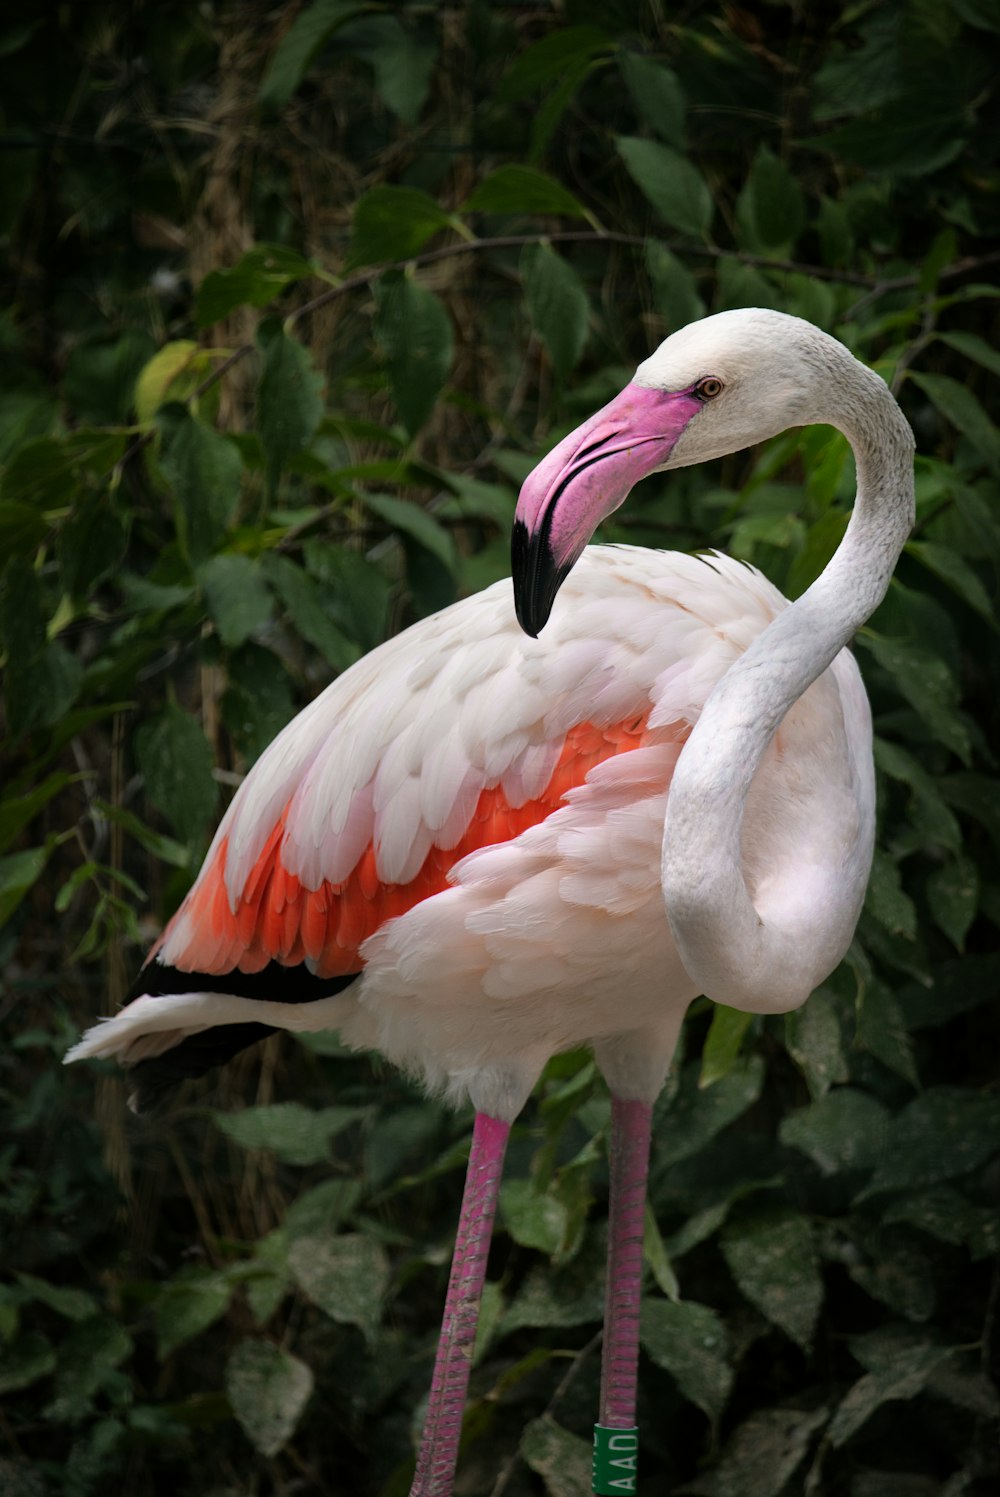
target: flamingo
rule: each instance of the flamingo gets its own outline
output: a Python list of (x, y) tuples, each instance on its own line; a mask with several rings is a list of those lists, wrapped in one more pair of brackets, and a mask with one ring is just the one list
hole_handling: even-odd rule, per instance
[[(476, 1116), (449, 1286), (411, 1497), (449, 1497), (453, 1484), (478, 1308), (508, 1131), (552, 1054), (589, 1044), (612, 1094), (609, 1260), (594, 1491), (633, 1491), (642, 1233), (652, 1105), (666, 1076), (686, 1008), (697, 994), (750, 1013), (784, 1013), (800, 1005), (846, 953), (864, 897), (873, 847), (874, 787), (869, 703), (847, 642), (881, 600), (913, 519), (912, 433), (884, 382), (837, 341), (805, 321), (770, 310), (747, 309), (719, 313), (675, 332), (641, 365), (626, 389), (543, 458), (519, 493), (512, 543), (515, 612), (506, 580), (415, 625), (344, 672), (280, 734), (243, 782), (222, 821), (197, 880), (146, 962), (127, 1007), (89, 1031), (66, 1058), (113, 1055), (132, 1069), (140, 1098), (218, 1062), (272, 1030), (338, 1029), (350, 1045), (375, 1048), (454, 1102), (471, 1099)], [(698, 557), (586, 542), (643, 475), (714, 459), (800, 424), (835, 425), (853, 445), (859, 484), (844, 541), (818, 580), (791, 605), (757, 570), (716, 553)]]

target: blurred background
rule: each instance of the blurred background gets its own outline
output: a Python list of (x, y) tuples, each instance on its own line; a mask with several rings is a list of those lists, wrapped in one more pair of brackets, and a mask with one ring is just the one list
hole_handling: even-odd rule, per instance
[[(79, 1030), (116, 1008), (153, 939), (189, 885), (231, 791), (275, 732), (335, 674), (405, 624), (504, 575), (518, 482), (547, 447), (606, 400), (665, 334), (708, 311), (756, 304), (796, 313), (833, 332), (891, 381), (917, 434), (918, 521), (886, 601), (855, 643), (875, 711), (881, 835), (866, 912), (848, 960), (799, 1014), (761, 1020), (695, 1004), (655, 1128), (642, 1377), (643, 1491), (737, 1497), (981, 1497), (998, 1490), (998, 1030), (997, 497), (998, 29), (997, 0), (862, 0), (862, 4), (414, 3), (8, 3), (0, 23), (0, 641), (4, 758), (0, 772), (0, 1493), (405, 1497), (445, 1286), (470, 1121), (429, 1100), (376, 1058), (343, 1054), (334, 1038), (274, 1039), (138, 1119), (113, 1068), (60, 1066)], [(496, 1497), (589, 1492), (589, 1428), (596, 1410), (608, 1101), (586, 1054), (554, 1061), (515, 1133), (493, 1253), (458, 1492)], [(826, 427), (790, 433), (715, 466), (647, 480), (604, 538), (687, 550), (717, 545), (759, 566), (791, 597), (818, 575), (844, 532), (855, 481), (847, 443)]]

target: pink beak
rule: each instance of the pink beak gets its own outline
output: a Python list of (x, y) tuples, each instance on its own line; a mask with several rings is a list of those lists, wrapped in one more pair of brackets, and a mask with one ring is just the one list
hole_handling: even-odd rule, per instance
[(556, 593), (602, 519), (620, 506), (635, 483), (665, 463), (689, 421), (703, 405), (691, 391), (662, 392), (630, 383), (620, 394), (557, 445), (527, 477), (520, 492), (512, 537), (512, 565), (517, 615), (522, 628), (534, 638), (547, 621)]

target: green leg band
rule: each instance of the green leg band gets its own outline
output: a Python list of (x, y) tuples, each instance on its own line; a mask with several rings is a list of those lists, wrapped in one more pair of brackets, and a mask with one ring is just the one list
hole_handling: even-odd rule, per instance
[(637, 1493), (638, 1429), (611, 1429), (598, 1424), (594, 1426), (592, 1477), (592, 1491), (595, 1497), (617, 1497), (621, 1494), (632, 1497)]

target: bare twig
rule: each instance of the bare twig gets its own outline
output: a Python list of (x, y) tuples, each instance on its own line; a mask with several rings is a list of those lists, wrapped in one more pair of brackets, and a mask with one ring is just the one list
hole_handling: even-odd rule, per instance
[[(566, 1371), (554, 1391), (540, 1417), (549, 1416), (560, 1401), (579, 1373), (585, 1363), (602, 1342), (604, 1330), (598, 1330), (573, 1357)], [(520, 1452), (517, 1448), (501, 1468), (488, 1497), (501, 1497), (522, 1458)]]
[[(614, 231), (589, 229), (531, 233), (462, 240), (399, 260), (371, 267), (334, 285), (292, 311), (286, 320), (291, 324), (330, 304), (334, 300), (369, 286), (387, 272), (414, 266), (426, 266), (458, 255), (524, 247), (545, 242), (607, 244), (617, 243), (641, 248), (649, 237)], [(919, 284), (919, 274), (880, 279), (802, 262), (773, 258), (718, 246), (685, 244), (672, 246), (686, 254), (716, 259), (730, 258), (750, 267), (801, 274), (829, 282), (863, 287), (867, 293), (852, 307), (849, 315), (856, 314), (858, 308), (883, 295)], [(220, 381), (229, 370), (254, 351), (252, 343), (239, 346), (200, 383), (189, 399), (193, 403)], [(966, 257), (941, 270), (939, 281), (952, 279), (1000, 260), (1000, 251), (980, 257)], [(134, 457), (155, 439), (154, 428), (140, 434), (126, 449), (115, 468), (120, 473)]]

